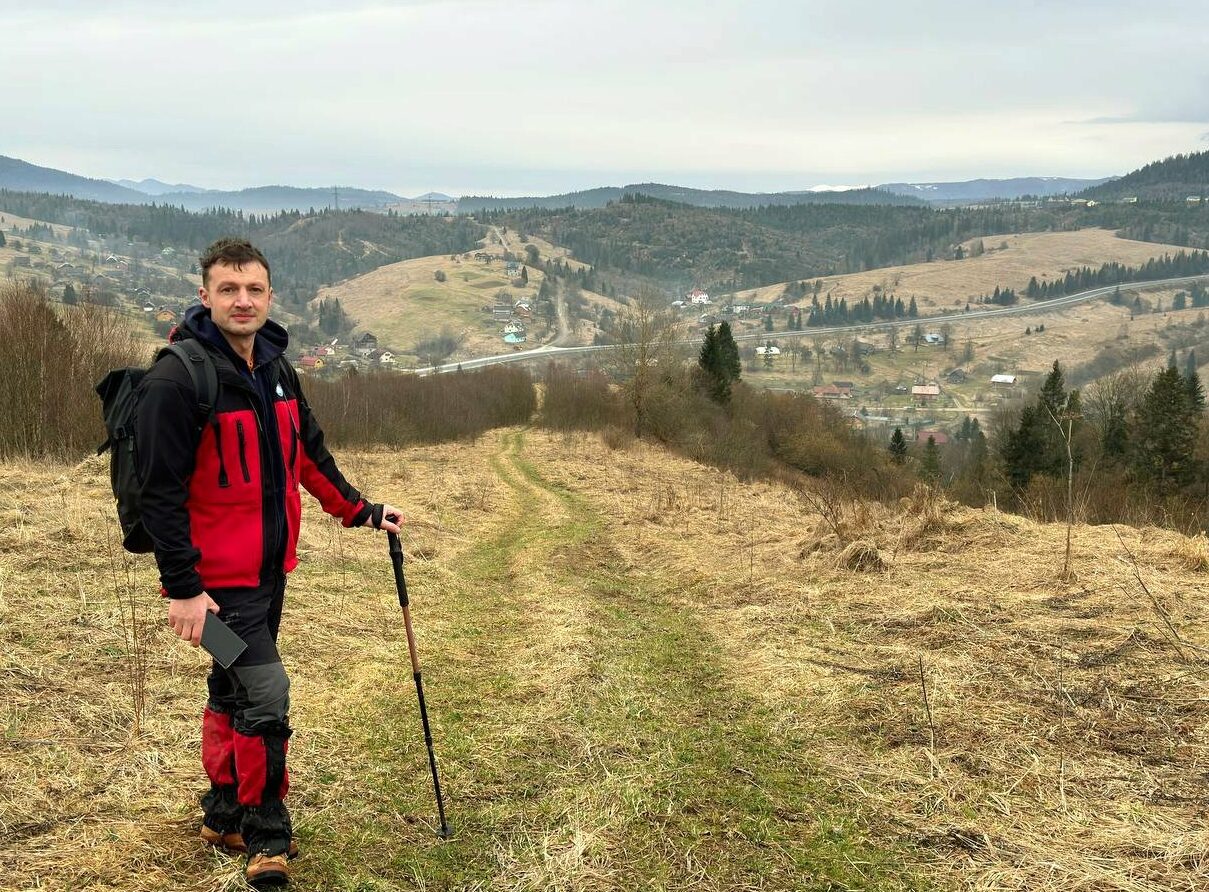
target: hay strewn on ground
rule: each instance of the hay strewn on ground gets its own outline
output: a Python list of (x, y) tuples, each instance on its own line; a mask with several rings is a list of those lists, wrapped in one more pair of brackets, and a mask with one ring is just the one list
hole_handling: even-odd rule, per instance
[[(761, 704), (773, 740), (798, 740), (803, 751), (780, 754), (785, 764), (809, 764), (869, 819), (871, 834), (941, 886), (966, 889), (1194, 890), (1206, 876), (1207, 653), (1206, 542), (1157, 529), (1075, 527), (1073, 582), (1061, 579), (1065, 529), (948, 503), (923, 490), (894, 508), (844, 502), (822, 490), (807, 497), (774, 483), (749, 484), (644, 445), (611, 451), (597, 437), (496, 433), (478, 444), (351, 455), (341, 463), (369, 492), (397, 500), (409, 517), (409, 572), (440, 755), (461, 837), (438, 844), (428, 828), (432, 806), (412, 713), (382, 716), (385, 691), (410, 705), (405, 654), (382, 537), (335, 527), (308, 509), (282, 637), (295, 684), (294, 802), (305, 844), (299, 888), (380, 890), (408, 888), (621, 889), (640, 876), (662, 888), (826, 888), (790, 859), (737, 883), (726, 879), (770, 846), (708, 834), (684, 848), (635, 849), (633, 829), (692, 763), (658, 763), (661, 743), (612, 729), (600, 716), (615, 708), (622, 722), (650, 722), (662, 699), (622, 687), (630, 674), (608, 675), (616, 632), (680, 614), (703, 626), (721, 656), (707, 671)], [(117, 551), (105, 465), (0, 465), (0, 889), (239, 889), (240, 863), (196, 847), (197, 735), (204, 661), (163, 629), (151, 565)], [(147, 706), (139, 733), (132, 736), (130, 603), (143, 619)], [(792, 839), (812, 824), (783, 823)], [(771, 823), (804, 820), (774, 811)]]

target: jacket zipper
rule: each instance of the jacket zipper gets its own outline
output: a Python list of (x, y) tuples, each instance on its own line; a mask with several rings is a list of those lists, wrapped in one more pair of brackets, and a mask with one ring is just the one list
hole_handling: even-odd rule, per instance
[(295, 466), (298, 454), (298, 450), (300, 439), (300, 433), (297, 425), (294, 416), (287, 403), (287, 415), (290, 421), (291, 429), (293, 435), (292, 439), (289, 464), (289, 470), (291, 479), (296, 481)]
[[(275, 445), (266, 443), (265, 429), (259, 405), (260, 401), (256, 390), (241, 378), (234, 388), (247, 394), (256, 424), (261, 458), (261, 472), (262, 516), (265, 521), (260, 574), (263, 582), (266, 569), (275, 565), (280, 566), (284, 560), (287, 535), (281, 526), (284, 517), (279, 517), (276, 511), (269, 511), (266, 516), (264, 509), (266, 502), (276, 491), (278, 483), (273, 472), (274, 465), (267, 451)], [(269, 484), (267, 491), (265, 484), (266, 474)], [(279, 444), (275, 448), (281, 450)]]
[(246, 443), (244, 426), (242, 420), (237, 419), (236, 426), (241, 472), (245, 483), (250, 483), (251, 480), (246, 455)]

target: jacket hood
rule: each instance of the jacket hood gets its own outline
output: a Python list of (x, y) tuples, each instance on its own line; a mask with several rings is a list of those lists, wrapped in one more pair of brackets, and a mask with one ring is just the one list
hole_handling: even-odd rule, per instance
[[(186, 311), (183, 319), (169, 335), (169, 341), (174, 342), (191, 337), (214, 346), (230, 358), (237, 368), (245, 367), (242, 360), (229, 345), (221, 331), (212, 320), (209, 308), (196, 303)], [(270, 318), (257, 333), (254, 343), (253, 359), (255, 366), (259, 367), (274, 360), (283, 353), (288, 345), (288, 331)]]

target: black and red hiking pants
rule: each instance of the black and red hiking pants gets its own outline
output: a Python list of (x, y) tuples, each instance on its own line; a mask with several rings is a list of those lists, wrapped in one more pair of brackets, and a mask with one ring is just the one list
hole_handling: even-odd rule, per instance
[(290, 785), (286, 760), (291, 730), (288, 723), (289, 681), (275, 645), (284, 601), (285, 574), (280, 572), (270, 583), (254, 588), (218, 589), (207, 592), (220, 605), (219, 617), (249, 645), (228, 670), (215, 663), (207, 680), (209, 694), (202, 725), (202, 761), (212, 787), (202, 800), (206, 826), (222, 834), (241, 832), (249, 853), (281, 854), (287, 851), (292, 834), (290, 817), (284, 801)]

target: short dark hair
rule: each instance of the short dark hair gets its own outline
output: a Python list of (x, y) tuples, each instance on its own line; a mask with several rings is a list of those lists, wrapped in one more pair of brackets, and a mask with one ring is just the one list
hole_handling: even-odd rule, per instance
[(211, 244), (199, 258), (203, 287), (208, 286), (208, 274), (211, 267), (217, 263), (233, 266), (240, 271), (247, 264), (258, 263), (264, 267), (271, 287), (271, 272), (269, 264), (262, 252), (245, 239), (223, 238)]

